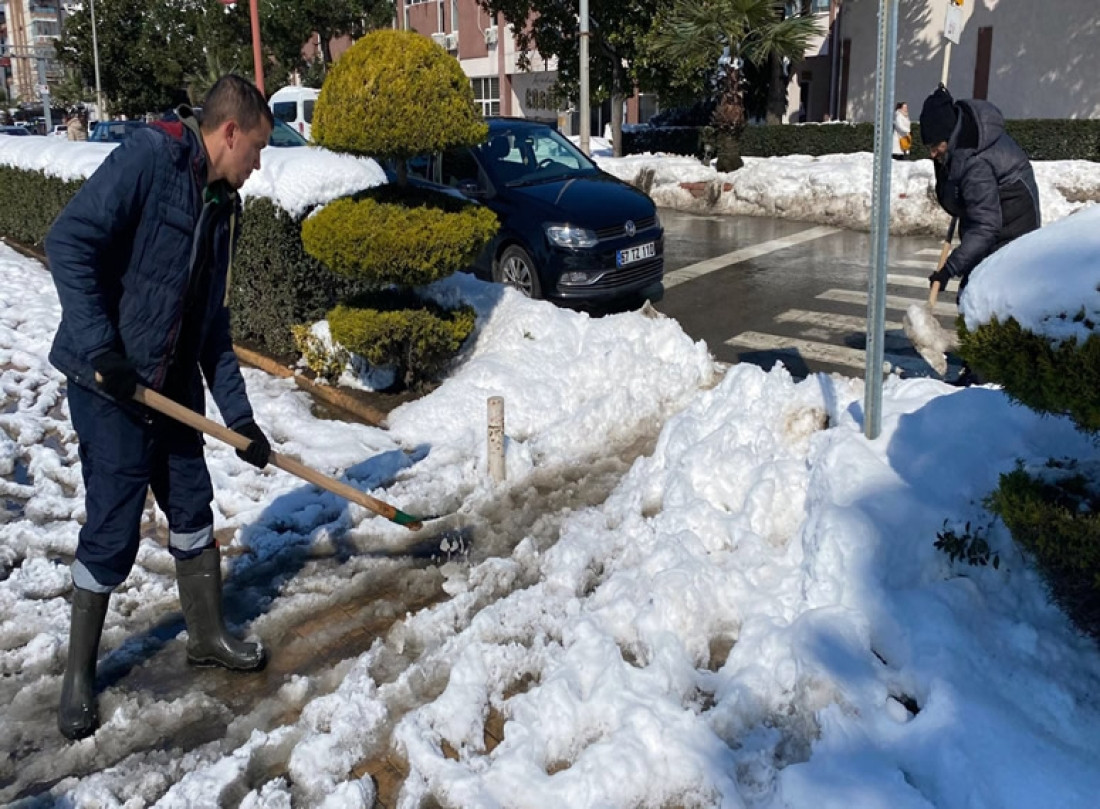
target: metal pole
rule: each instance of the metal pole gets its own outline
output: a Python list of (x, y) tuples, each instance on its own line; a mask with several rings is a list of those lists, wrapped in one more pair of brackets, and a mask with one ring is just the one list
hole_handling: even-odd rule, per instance
[(46, 58), (36, 54), (36, 58), (37, 72), (40, 84), (39, 86), (42, 103), (46, 129), (45, 134), (51, 134), (53, 128), (51, 108), (51, 101), (45, 68)]
[(96, 92), (97, 120), (107, 119), (106, 112), (104, 106), (101, 85), (98, 52), (97, 33), (95, 13), (95, 5), (94, 0), (91, 0), (90, 5), (93, 43), (93, 52)]
[(580, 148), (586, 154), (590, 154), (590, 123), (589, 72), (589, 7), (588, 0), (580, 0), (579, 65), (580, 98), (579, 102), (580, 132)]
[(258, 8), (258, 0), (250, 0), (250, 16), (254, 63), (255, 83), (261, 94), (264, 94), (264, 84), (263, 61), (260, 34)]
[(865, 436), (870, 439), (876, 439), (881, 431), (881, 418), (883, 374), (886, 272), (887, 266), (890, 219), (890, 186), (892, 167), (892, 136), (898, 9), (899, 0), (880, 0), (876, 81), (876, 103), (875, 148), (871, 228), (871, 260), (868, 301), (865, 386)]

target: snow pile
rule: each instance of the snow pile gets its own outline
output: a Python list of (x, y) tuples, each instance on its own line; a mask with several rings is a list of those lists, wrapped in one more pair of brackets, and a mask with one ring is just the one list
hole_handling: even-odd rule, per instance
[(1060, 341), (1072, 338), (1082, 342), (1095, 334), (1100, 323), (1100, 206), (1094, 206), (1012, 242), (988, 258), (975, 270), (962, 298), (961, 310), (968, 329), (973, 330), (996, 317), (1002, 323), (1012, 316), (1025, 329)]
[[(383, 171), (374, 159), (336, 153), (317, 147), (267, 147), (261, 154), (261, 168), (253, 173), (241, 190), (242, 198), (266, 197), (292, 215), (300, 215), (310, 207), (387, 182)], [(36, 171), (68, 181), (81, 181), (90, 176), (118, 144), (81, 142), (45, 137), (0, 135), (0, 165)]]

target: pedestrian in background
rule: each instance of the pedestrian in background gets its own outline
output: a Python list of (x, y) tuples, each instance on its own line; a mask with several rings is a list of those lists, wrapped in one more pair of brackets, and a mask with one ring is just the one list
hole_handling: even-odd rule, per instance
[(87, 141), (87, 129), (82, 110), (75, 109), (71, 111), (66, 127), (68, 140), (73, 141)]
[(893, 142), (892, 159), (897, 160), (905, 160), (909, 158), (912, 140), (911, 135), (911, 124), (907, 102), (899, 102), (896, 106), (895, 110), (893, 128)]
[(71, 569), (73, 585), (69, 649), (58, 714), (58, 727), (67, 738), (78, 739), (94, 733), (99, 722), (94, 685), (98, 647), (111, 593), (128, 577), (139, 547), (141, 520), (149, 487), (169, 522), (168, 548), (175, 561), (180, 600), (188, 630), (187, 657), (189, 663), (252, 671), (265, 665), (263, 646), (238, 640), (227, 632), (223, 621), (220, 553), (213, 534), (212, 487), (199, 432), (138, 405), (132, 397), (139, 383), (201, 413), (205, 410), (204, 380), (226, 424), (252, 441), (238, 456), (261, 469), (267, 464), (271, 447), (254, 418), (230, 334), (226, 281), (238, 233), (241, 205), (237, 191), (257, 167), (274, 123), (263, 95), (248, 80), (232, 75), (220, 78), (206, 97), (201, 127), (186, 106), (179, 109), (179, 120), (139, 129), (113, 150), (58, 217), (44, 241), (63, 316), (49, 358), (66, 377), (70, 415), (77, 434), (86, 494), (86, 516)]

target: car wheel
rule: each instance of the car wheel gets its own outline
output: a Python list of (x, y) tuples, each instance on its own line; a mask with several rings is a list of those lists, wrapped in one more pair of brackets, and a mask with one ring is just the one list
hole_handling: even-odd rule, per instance
[(494, 268), (494, 280), (512, 287), (516, 289), (526, 296), (535, 299), (541, 298), (541, 289), (536, 268), (528, 253), (521, 247), (513, 245), (504, 250)]

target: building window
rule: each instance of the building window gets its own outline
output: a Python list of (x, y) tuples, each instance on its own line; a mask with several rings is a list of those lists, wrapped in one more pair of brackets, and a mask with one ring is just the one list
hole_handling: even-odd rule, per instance
[(473, 90), (475, 101), (480, 107), (483, 116), (496, 116), (500, 114), (500, 101), (499, 78), (495, 77), (483, 77), (470, 79)]

